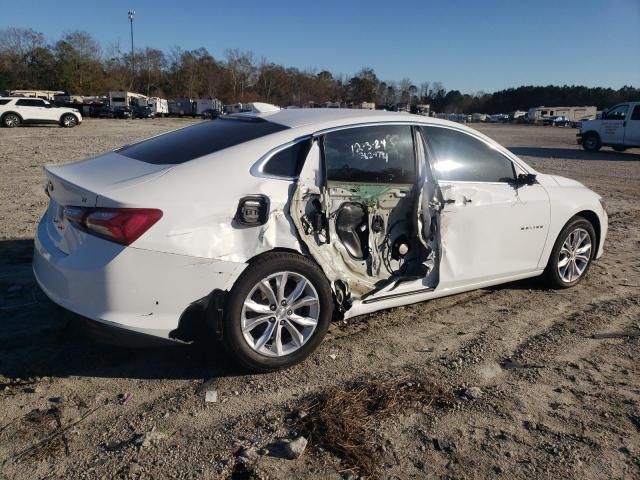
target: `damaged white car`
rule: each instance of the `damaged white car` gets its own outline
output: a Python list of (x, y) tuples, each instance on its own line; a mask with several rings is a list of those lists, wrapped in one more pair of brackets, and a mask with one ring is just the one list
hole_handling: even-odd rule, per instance
[(34, 272), (40, 286), (54, 302), (101, 325), (169, 340), (192, 341), (200, 323), (212, 328), (242, 365), (258, 372), (284, 368), (302, 360), (319, 345), (331, 321), (539, 275), (553, 288), (573, 287), (584, 277), (592, 261), (602, 255), (608, 217), (603, 199), (576, 181), (536, 172), (509, 151), (483, 135), (460, 124), (401, 113), (358, 110), (306, 109), (237, 115), (180, 129), (78, 163), (47, 167), (49, 207), (39, 225), (35, 241)]

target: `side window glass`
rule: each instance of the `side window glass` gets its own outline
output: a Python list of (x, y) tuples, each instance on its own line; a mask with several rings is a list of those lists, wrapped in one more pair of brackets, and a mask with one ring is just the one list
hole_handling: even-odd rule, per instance
[(42, 100), (34, 99), (21, 99), (16, 102), (16, 105), (21, 106), (35, 107), (39, 107), (44, 106), (44, 102)]
[(309, 152), (311, 145), (311, 140), (299, 141), (293, 145), (282, 150), (271, 157), (263, 167), (262, 171), (266, 174), (285, 177), (295, 177), (299, 175), (303, 164)]
[(631, 118), (631, 120), (640, 120), (640, 105), (636, 105), (634, 108)]
[(372, 183), (414, 183), (416, 176), (416, 167), (415, 154), (411, 127), (407, 125), (381, 125), (379, 126), (359, 127), (336, 131), (327, 134), (324, 139), (324, 156), (327, 173), (327, 180), (332, 181), (363, 182)]
[(613, 108), (606, 113), (605, 118), (607, 120), (625, 120), (628, 109), (628, 105), (620, 105)]
[(432, 159), (435, 172), (440, 180), (451, 181), (484, 182), (510, 182), (515, 180), (515, 171), (512, 161), (495, 149), (470, 135), (463, 132), (446, 128), (434, 127), (421, 127), (427, 140), (434, 158)]

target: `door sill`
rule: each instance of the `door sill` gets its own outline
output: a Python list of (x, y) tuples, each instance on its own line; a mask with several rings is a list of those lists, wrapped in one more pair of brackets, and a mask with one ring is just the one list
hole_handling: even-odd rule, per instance
[(385, 300), (397, 298), (419, 294), (422, 294), (434, 291), (434, 288), (430, 287), (427, 287), (419, 289), (404, 292), (400, 292), (392, 294), (385, 295), (373, 298), (369, 298), (362, 301), (363, 304), (369, 304)]

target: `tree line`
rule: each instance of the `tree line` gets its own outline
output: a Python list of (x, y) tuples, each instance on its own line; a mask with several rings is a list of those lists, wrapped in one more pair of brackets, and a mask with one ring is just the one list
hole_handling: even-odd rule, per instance
[(446, 89), (442, 83), (425, 81), (417, 84), (406, 78), (396, 81), (381, 81), (373, 69), (365, 67), (353, 75), (335, 75), (329, 71), (286, 67), (255, 56), (252, 52), (230, 49), (225, 52), (224, 58), (214, 58), (206, 48), (186, 50), (176, 46), (167, 52), (149, 47), (136, 50), (133, 54), (122, 49), (117, 43), (104, 48), (86, 31), (66, 32), (58, 41), (48, 42), (43, 34), (31, 29), (6, 28), (0, 31), (0, 90), (32, 89), (60, 90), (79, 95), (97, 95), (116, 90), (136, 91), (151, 96), (170, 98), (182, 96), (204, 98), (218, 98), (225, 103), (263, 101), (283, 106), (330, 102), (356, 105), (367, 102), (391, 106), (400, 103), (411, 105), (430, 104), (433, 111), (452, 113), (501, 113), (543, 105), (553, 106), (594, 105), (601, 109), (619, 102), (640, 99), (640, 89), (628, 85), (619, 89), (578, 86), (522, 86), (492, 93), (478, 92), (470, 94)]

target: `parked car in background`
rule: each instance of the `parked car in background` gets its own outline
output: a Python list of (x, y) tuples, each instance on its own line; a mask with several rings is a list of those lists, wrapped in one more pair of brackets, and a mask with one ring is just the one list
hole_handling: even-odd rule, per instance
[(113, 118), (120, 119), (127, 119), (132, 118), (132, 111), (131, 107), (125, 106), (114, 106), (116, 107), (111, 107), (111, 113), (113, 117)]
[(16, 127), (22, 124), (58, 124), (63, 127), (70, 128), (82, 123), (82, 115), (77, 109), (61, 107), (58, 107), (50, 101), (38, 98), (14, 97), (0, 97), (0, 123), (5, 127), (11, 128)]
[(551, 117), (546, 117), (542, 118), (542, 125), (549, 126), (565, 126), (569, 125), (570, 122), (568, 118), (564, 116), (549, 116)]
[(207, 109), (203, 111), (202, 111), (201, 115), (203, 119), (207, 119), (214, 120), (222, 116), (222, 112), (220, 110), (214, 109)]
[(629, 102), (617, 105), (603, 112), (600, 119), (584, 121), (581, 124), (580, 131), (577, 135), (577, 142), (582, 145), (585, 150), (590, 151), (597, 151), (603, 146), (610, 146), (616, 151), (623, 151), (629, 148), (636, 147), (640, 147), (640, 102)]
[(203, 118), (211, 118), (211, 112), (217, 111), (222, 112), (224, 108), (224, 104), (220, 100), (212, 98), (203, 98), (201, 99), (197, 99), (194, 103), (195, 113)]
[(331, 109), (271, 109), (256, 103), (263, 113), (236, 114), (173, 131), (76, 163), (46, 167), (49, 208), (37, 227), (33, 267), (38, 284), (54, 302), (107, 328), (169, 340), (196, 341), (206, 337), (193, 334), (194, 324), (206, 327), (225, 342), (239, 363), (253, 370), (266, 371), (287, 367), (304, 359), (319, 345), (333, 317), (345, 318), (540, 275), (551, 288), (575, 287), (586, 275), (593, 260), (601, 256), (607, 231), (607, 214), (603, 198), (574, 180), (537, 172), (510, 151), (480, 133), (461, 124), (423, 116), (379, 111)]
[(570, 120), (565, 116), (556, 116), (553, 120), (553, 126), (560, 126), (565, 127), (570, 125)]
[(135, 105), (132, 108), (132, 118), (136, 119), (137, 118), (143, 119), (154, 118), (155, 114), (151, 107), (147, 106)]

